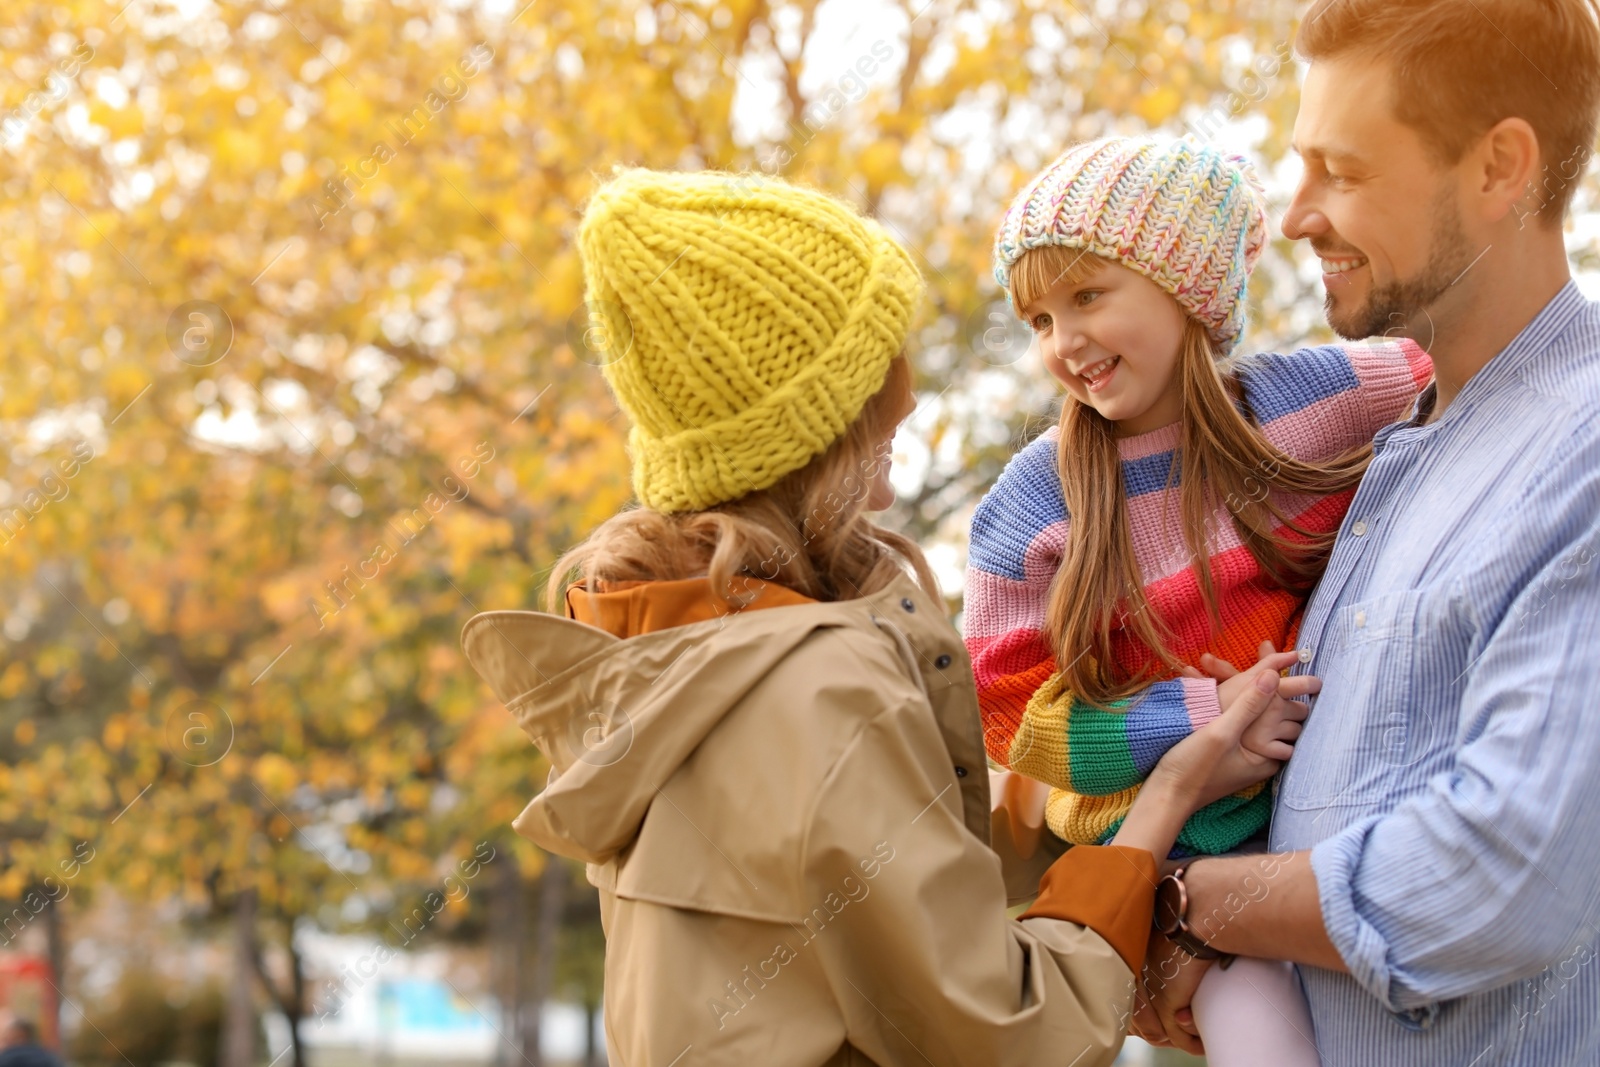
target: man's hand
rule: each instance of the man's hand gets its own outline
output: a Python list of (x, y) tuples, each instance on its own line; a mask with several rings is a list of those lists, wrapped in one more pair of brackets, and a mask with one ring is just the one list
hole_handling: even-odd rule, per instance
[(1213, 962), (1190, 957), (1164, 936), (1154, 932), (1150, 940), (1145, 967), (1136, 991), (1134, 1013), (1129, 1030), (1154, 1046), (1175, 1047), (1196, 1056), (1205, 1054), (1190, 1006), (1196, 989)]
[[(1320, 692), (1321, 682), (1316, 676), (1301, 675), (1281, 678), (1278, 692), (1269, 706), (1244, 732), (1241, 743), (1244, 748), (1264, 758), (1282, 762), (1290, 758), (1310, 709), (1296, 698)], [(1244, 686), (1249, 683), (1246, 675), (1229, 662), (1208, 653), (1202, 657), (1201, 666), (1205, 672), (1187, 667), (1183, 672), (1188, 677), (1212, 677), (1219, 681), (1218, 700), (1224, 708), (1240, 696)], [(1260, 658), (1255, 666), (1281, 671), (1298, 661), (1294, 652), (1277, 653), (1270, 642), (1263, 642), (1259, 650)]]

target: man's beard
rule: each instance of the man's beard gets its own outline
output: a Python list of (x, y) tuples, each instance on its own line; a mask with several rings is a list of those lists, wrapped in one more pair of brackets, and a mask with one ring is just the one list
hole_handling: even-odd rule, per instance
[(1413, 278), (1373, 287), (1363, 305), (1342, 313), (1337, 310), (1331, 290), (1326, 296), (1325, 311), (1330, 327), (1342, 338), (1352, 340), (1407, 331), (1473, 264), (1474, 254), (1462, 228), (1459, 206), (1453, 193), (1446, 189), (1435, 199), (1430, 260)]

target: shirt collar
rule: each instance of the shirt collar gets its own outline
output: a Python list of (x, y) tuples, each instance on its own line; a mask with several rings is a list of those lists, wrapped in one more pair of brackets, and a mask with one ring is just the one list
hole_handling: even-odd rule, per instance
[[(1550, 301), (1505, 348), (1469, 379), (1456, 399), (1435, 425), (1450, 419), (1457, 409), (1469, 410), (1507, 384), (1518, 379), (1529, 363), (1543, 355), (1565, 331), (1572, 320), (1589, 302), (1575, 282), (1570, 279)], [(1423, 397), (1419, 397), (1418, 408), (1414, 409), (1414, 418), (1430, 409), (1437, 389), (1431, 384), (1423, 395), (1430, 401), (1427, 408), (1420, 407)]]
[[(1514, 380), (1531, 360), (1544, 353), (1566, 328), (1571, 321), (1589, 302), (1573, 280), (1569, 280), (1552, 299), (1503, 350), (1470, 379), (1456, 400), (1434, 426), (1450, 421), (1457, 412), (1471, 409), (1505, 383)], [(1437, 401), (1437, 381), (1432, 381), (1424, 388), (1414, 402), (1407, 419), (1382, 427), (1373, 439), (1374, 454), (1381, 452), (1392, 436), (1401, 431), (1431, 429), (1426, 422)]]
[(1408, 416), (1403, 420), (1392, 423), (1379, 429), (1373, 438), (1373, 451), (1375, 455), (1382, 452), (1389, 439), (1400, 430), (1420, 428), (1433, 409), (1437, 396), (1437, 384), (1431, 381), (1414, 401)]

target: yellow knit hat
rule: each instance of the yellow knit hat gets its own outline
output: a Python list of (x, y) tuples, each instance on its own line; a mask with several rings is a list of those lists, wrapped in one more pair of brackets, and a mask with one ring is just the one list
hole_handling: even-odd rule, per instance
[(646, 507), (668, 513), (701, 510), (771, 486), (830, 447), (884, 383), (890, 361), (901, 352), (923, 282), (907, 253), (878, 226), (833, 197), (764, 176), (715, 172), (669, 173), (639, 169), (624, 171), (594, 194), (577, 233), (591, 315), (616, 347), (601, 370), (632, 424), (629, 436), (635, 494)]

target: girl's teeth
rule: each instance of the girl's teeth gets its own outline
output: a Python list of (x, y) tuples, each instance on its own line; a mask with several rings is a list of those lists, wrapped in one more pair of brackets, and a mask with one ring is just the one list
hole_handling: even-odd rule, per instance
[(1115, 356), (1113, 358), (1102, 363), (1086, 369), (1081, 376), (1090, 380), (1096, 379), (1109, 371), (1116, 361)]

